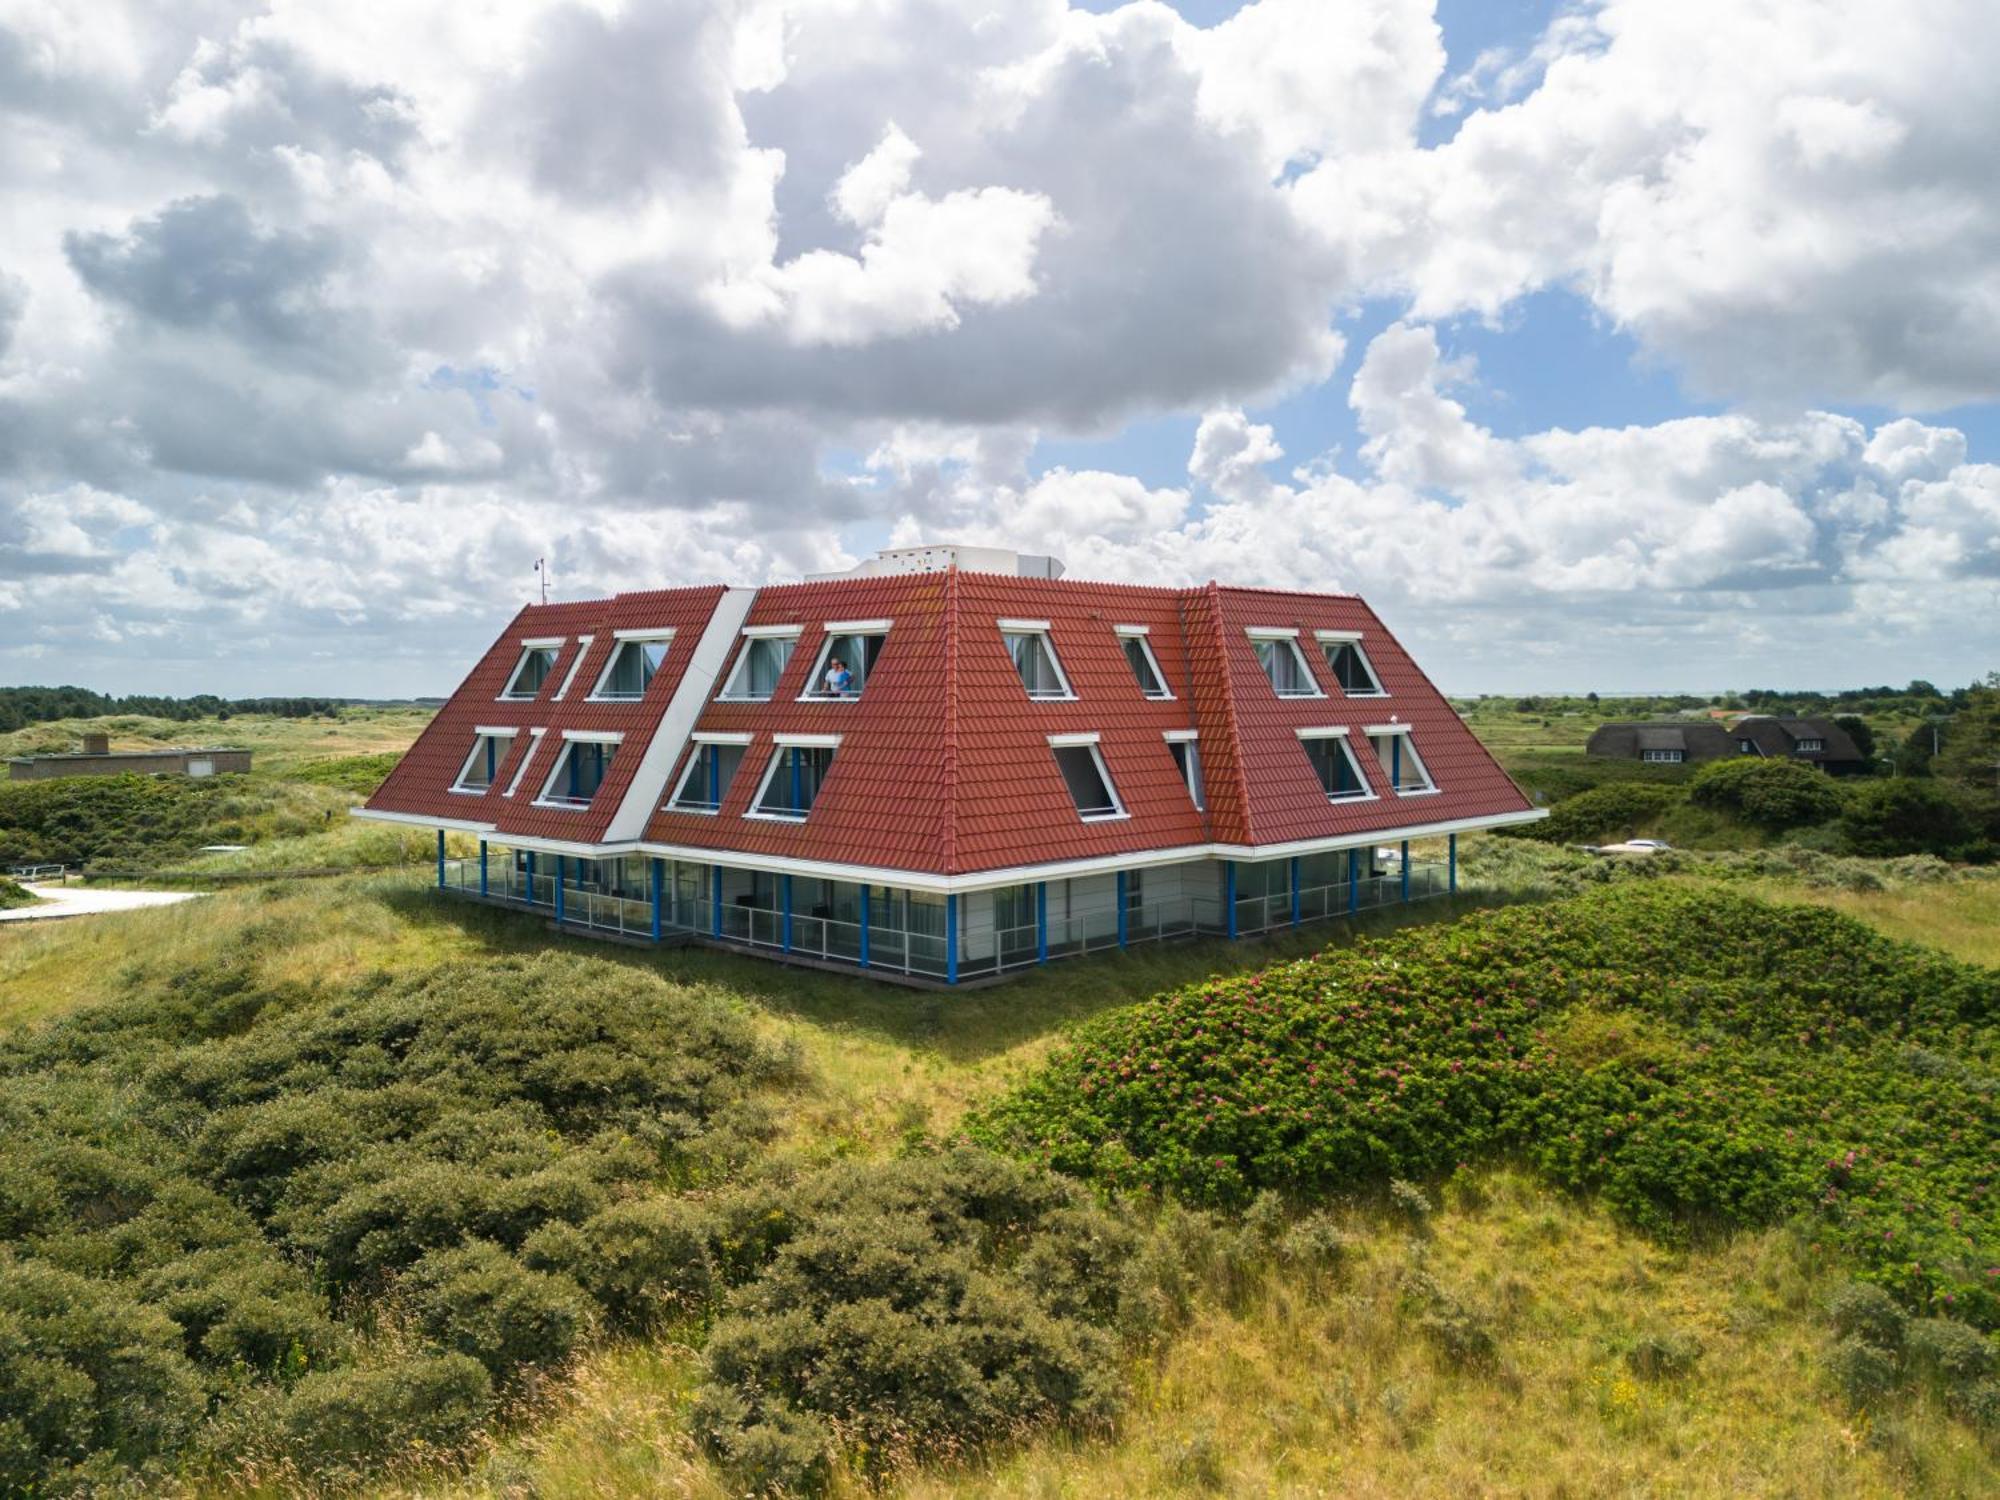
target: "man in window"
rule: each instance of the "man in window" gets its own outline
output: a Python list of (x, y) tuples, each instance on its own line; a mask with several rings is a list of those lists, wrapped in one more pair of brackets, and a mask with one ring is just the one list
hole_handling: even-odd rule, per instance
[(849, 696), (853, 690), (853, 676), (841, 658), (833, 657), (829, 661), (824, 677), (825, 692), (830, 696)]

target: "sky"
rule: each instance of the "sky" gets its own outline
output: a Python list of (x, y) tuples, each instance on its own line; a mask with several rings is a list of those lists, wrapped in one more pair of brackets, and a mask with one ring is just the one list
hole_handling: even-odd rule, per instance
[(1989, 0), (1136, 0), (263, 0), (0, 0), (0, 683), (71, 683), (119, 692), (391, 696), (447, 693), (535, 587), (541, 557), (559, 599), (718, 580), (759, 585), (845, 567), (885, 545), (954, 540), (1057, 554), (1075, 577), (1359, 592), (1448, 692), (1653, 691), (1970, 681), (2000, 667), (2000, 63)]

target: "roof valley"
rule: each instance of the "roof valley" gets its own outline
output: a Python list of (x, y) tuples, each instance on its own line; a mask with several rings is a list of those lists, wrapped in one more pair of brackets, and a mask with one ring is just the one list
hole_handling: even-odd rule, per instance
[[(1233, 678), (1229, 665), (1220, 586), (1213, 579), (1195, 595), (1205, 605), (1206, 627), (1199, 649), (1213, 652), (1212, 668), (1216, 678), (1216, 700), (1225, 731), (1217, 739), (1224, 747), (1229, 789), (1234, 799), (1237, 823), (1232, 842), (1254, 843), (1251, 793), (1242, 755), (1242, 731), (1236, 707)], [(1218, 806), (1209, 813), (1211, 837), (1224, 838), (1221, 803), (1229, 799), (1217, 799)], [(1192, 633), (1189, 639), (1190, 657), (1199, 648)]]

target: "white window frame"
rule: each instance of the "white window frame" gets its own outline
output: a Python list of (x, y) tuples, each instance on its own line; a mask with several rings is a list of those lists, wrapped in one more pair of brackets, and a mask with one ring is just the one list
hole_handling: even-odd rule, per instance
[(1179, 743), (1193, 747), (1188, 763), (1180, 768), (1195, 810), (1205, 812), (1205, 792), (1201, 782), (1205, 768), (1200, 758), (1198, 731), (1189, 729), (1163, 731), (1162, 737), (1169, 747)]
[(1150, 627), (1143, 625), (1113, 625), (1113, 634), (1119, 640), (1122, 656), (1126, 643), (1133, 641), (1138, 643), (1160, 688), (1159, 692), (1147, 691), (1142, 686), (1142, 695), (1150, 701), (1171, 701), (1176, 699), (1149, 641)]
[[(1283, 644), (1290, 650), (1302, 677), (1309, 687), (1303, 690), (1283, 691), (1271, 683), (1275, 697), (1286, 700), (1327, 697), (1298, 642), (1299, 631), (1295, 628), (1279, 627), (1247, 627), (1246, 634), (1254, 648), (1261, 644)], [(1260, 658), (1258, 667), (1270, 683), (1269, 673)]]
[(1361, 789), (1357, 792), (1341, 795), (1326, 791), (1315, 769), (1315, 783), (1321, 785), (1323, 795), (1330, 804), (1342, 805), (1380, 799), (1372, 779), (1354, 751), (1350, 730), (1344, 726), (1308, 726), (1298, 728), (1295, 732), (1303, 747), (1305, 741), (1328, 740), (1337, 741)]
[[(806, 822), (811, 814), (811, 808), (800, 814), (765, 812), (759, 808), (786, 750), (792, 748), (824, 748), (836, 753), (843, 737), (838, 734), (788, 734), (773, 735), (773, 750), (744, 815), (746, 819), (797, 826)], [(817, 806), (817, 792), (813, 802)]]
[[(1094, 824), (1128, 819), (1130, 815), (1112, 778), (1100, 748), (1101, 735), (1097, 732), (1051, 734), (1047, 738), (1053, 760), (1057, 749), (1083, 748), (1088, 750), (1101, 780), (1114, 805), (1111, 811), (1086, 814), (1077, 808), (1080, 822)], [(1075, 807), (1075, 799), (1058, 760), (1055, 767), (1066, 791)]]
[(1685, 752), (1681, 750), (1669, 749), (1643, 749), (1641, 753), (1642, 763), (1679, 764), (1684, 762)]
[(564, 636), (529, 638), (523, 641), (521, 650), (501, 692), (494, 701), (521, 703), (537, 701), (548, 682), (547, 676), (533, 692), (521, 693), (513, 692), (513, 685), (519, 678), (531, 653), (546, 650), (556, 653), (550, 664), (551, 670), (567, 640)]
[[(712, 808), (685, 805), (681, 800), (689, 780), (700, 763), (703, 747), (710, 745), (737, 746), (746, 750), (755, 738), (750, 733), (695, 732), (690, 737), (690, 750), (681, 773), (669, 797), (663, 805), (664, 810), (699, 816), (720, 816), (721, 804), (736, 779), (732, 776), (729, 783), (719, 788), (718, 804)], [(736, 775), (742, 774), (740, 760)]]
[(559, 733), (562, 747), (543, 783), (541, 791), (533, 802), (533, 806), (565, 811), (587, 811), (595, 805), (597, 795), (594, 791), (589, 802), (578, 803), (565, 798), (559, 800), (551, 798), (551, 791), (566, 765), (575, 743), (593, 743), (621, 745), (625, 735), (621, 732), (579, 730), (564, 730)]
[(1005, 644), (1008, 635), (1024, 635), (1039, 636), (1061, 688), (1059, 693), (1032, 693), (1023, 685), (1024, 694), (1030, 702), (1076, 701), (1076, 695), (1053, 643), (1051, 621), (1043, 620), (999, 619), (996, 624), (1011, 667), (1020, 681), (1018, 666), (1014, 663), (1011, 649)]
[[(737, 690), (737, 685), (745, 670), (752, 641), (764, 639), (787, 639), (791, 641), (794, 654), (799, 638), (803, 635), (804, 625), (746, 626), (740, 633), (739, 642), (730, 670), (716, 696), (717, 702), (762, 703), (774, 701), (778, 695), (775, 682), (771, 695), (764, 697), (749, 696)], [(790, 659), (789, 654), (782, 672), (789, 669)]]
[(595, 640), (596, 636), (587, 634), (578, 637), (578, 649), (564, 678), (552, 701), (560, 702), (565, 700)]
[(495, 773), (513, 749), (513, 741), (519, 734), (518, 728), (475, 725), (473, 744), (452, 784), (448, 789), (452, 793), (470, 796), (484, 796), (492, 791), (495, 783), (490, 781), (483, 788), (464, 785), (464, 778), (471, 769), (486, 739), (499, 739), (506, 742), (495, 760)]
[[(1424, 796), (1438, 794), (1441, 789), (1429, 771), (1428, 766), (1414, 745), (1412, 726), (1405, 724), (1369, 725), (1364, 732), (1371, 739), (1371, 752), (1375, 752), (1372, 739), (1377, 736), (1399, 735), (1403, 737), (1405, 752), (1425, 781), (1424, 786), (1405, 789), (1393, 788), (1399, 797)], [(1379, 764), (1379, 752), (1375, 757)]]
[(1796, 744), (1796, 752), (1801, 754), (1816, 753), (1824, 753), (1826, 748), (1826, 742), (1824, 738), (1801, 738)]
[[(1351, 698), (1386, 698), (1390, 696), (1382, 684), (1382, 680), (1363, 644), (1362, 632), (1345, 630), (1314, 630), (1314, 636), (1325, 659), (1327, 646), (1346, 645), (1352, 648), (1373, 686), (1369, 691), (1353, 691), (1346, 689), (1335, 676), (1335, 685), (1344, 696)], [(1328, 661), (1329, 675), (1334, 675), (1330, 660)]]
[(826, 622), (822, 643), (803, 690), (794, 701), (806, 702), (845, 703), (858, 702), (866, 689), (865, 679), (861, 690), (849, 695), (837, 695), (824, 692), (819, 688), (834, 642), (839, 639), (860, 636), (879, 637), (885, 641), (894, 623), (889, 619)]
[(528, 748), (503, 794), (507, 799), (515, 796), (526, 774), (528, 767), (532, 763), (546, 733), (544, 728), (537, 727), (529, 729), (530, 741)]
[[(655, 629), (617, 630), (613, 632), (614, 648), (598, 676), (595, 685), (585, 701), (594, 702), (631, 703), (643, 700), (646, 689), (637, 694), (614, 694), (607, 692), (605, 686), (627, 644), (657, 642), (670, 644), (677, 633), (671, 626)], [(662, 667), (667, 658), (663, 654)]]

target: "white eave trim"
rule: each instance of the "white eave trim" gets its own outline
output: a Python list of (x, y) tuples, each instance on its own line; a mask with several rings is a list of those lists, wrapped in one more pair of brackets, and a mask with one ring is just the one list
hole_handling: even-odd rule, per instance
[(635, 641), (660, 641), (673, 639), (676, 633), (676, 627), (617, 629), (612, 632), (613, 639), (618, 642)]
[(1100, 743), (1102, 735), (1098, 732), (1079, 732), (1049, 735), (1046, 739), (1052, 748), (1094, 746)]
[(690, 741), (697, 744), (710, 744), (747, 746), (754, 741), (754, 734), (747, 732), (728, 732), (694, 731), (688, 737)]
[[(822, 748), (834, 749), (838, 747), (842, 739), (840, 734), (777, 733), (772, 736), (775, 745), (782, 747)], [(787, 819), (795, 822), (799, 819)]]
[(1296, 627), (1246, 627), (1245, 634), (1253, 641), (1297, 640), (1300, 633)]
[(479, 822), (456, 818), (411, 814), (353, 806), (348, 810), (350, 816), (360, 819), (478, 834), (490, 834), (496, 825), (490, 822)]
[(1052, 628), (1051, 622), (1044, 620), (1036, 620), (1003, 618), (996, 621), (997, 628), (1003, 633), (1019, 633), (1023, 634), (1048, 633)]
[(826, 622), (824, 629), (828, 636), (887, 634), (893, 626), (893, 619), (879, 619)]

